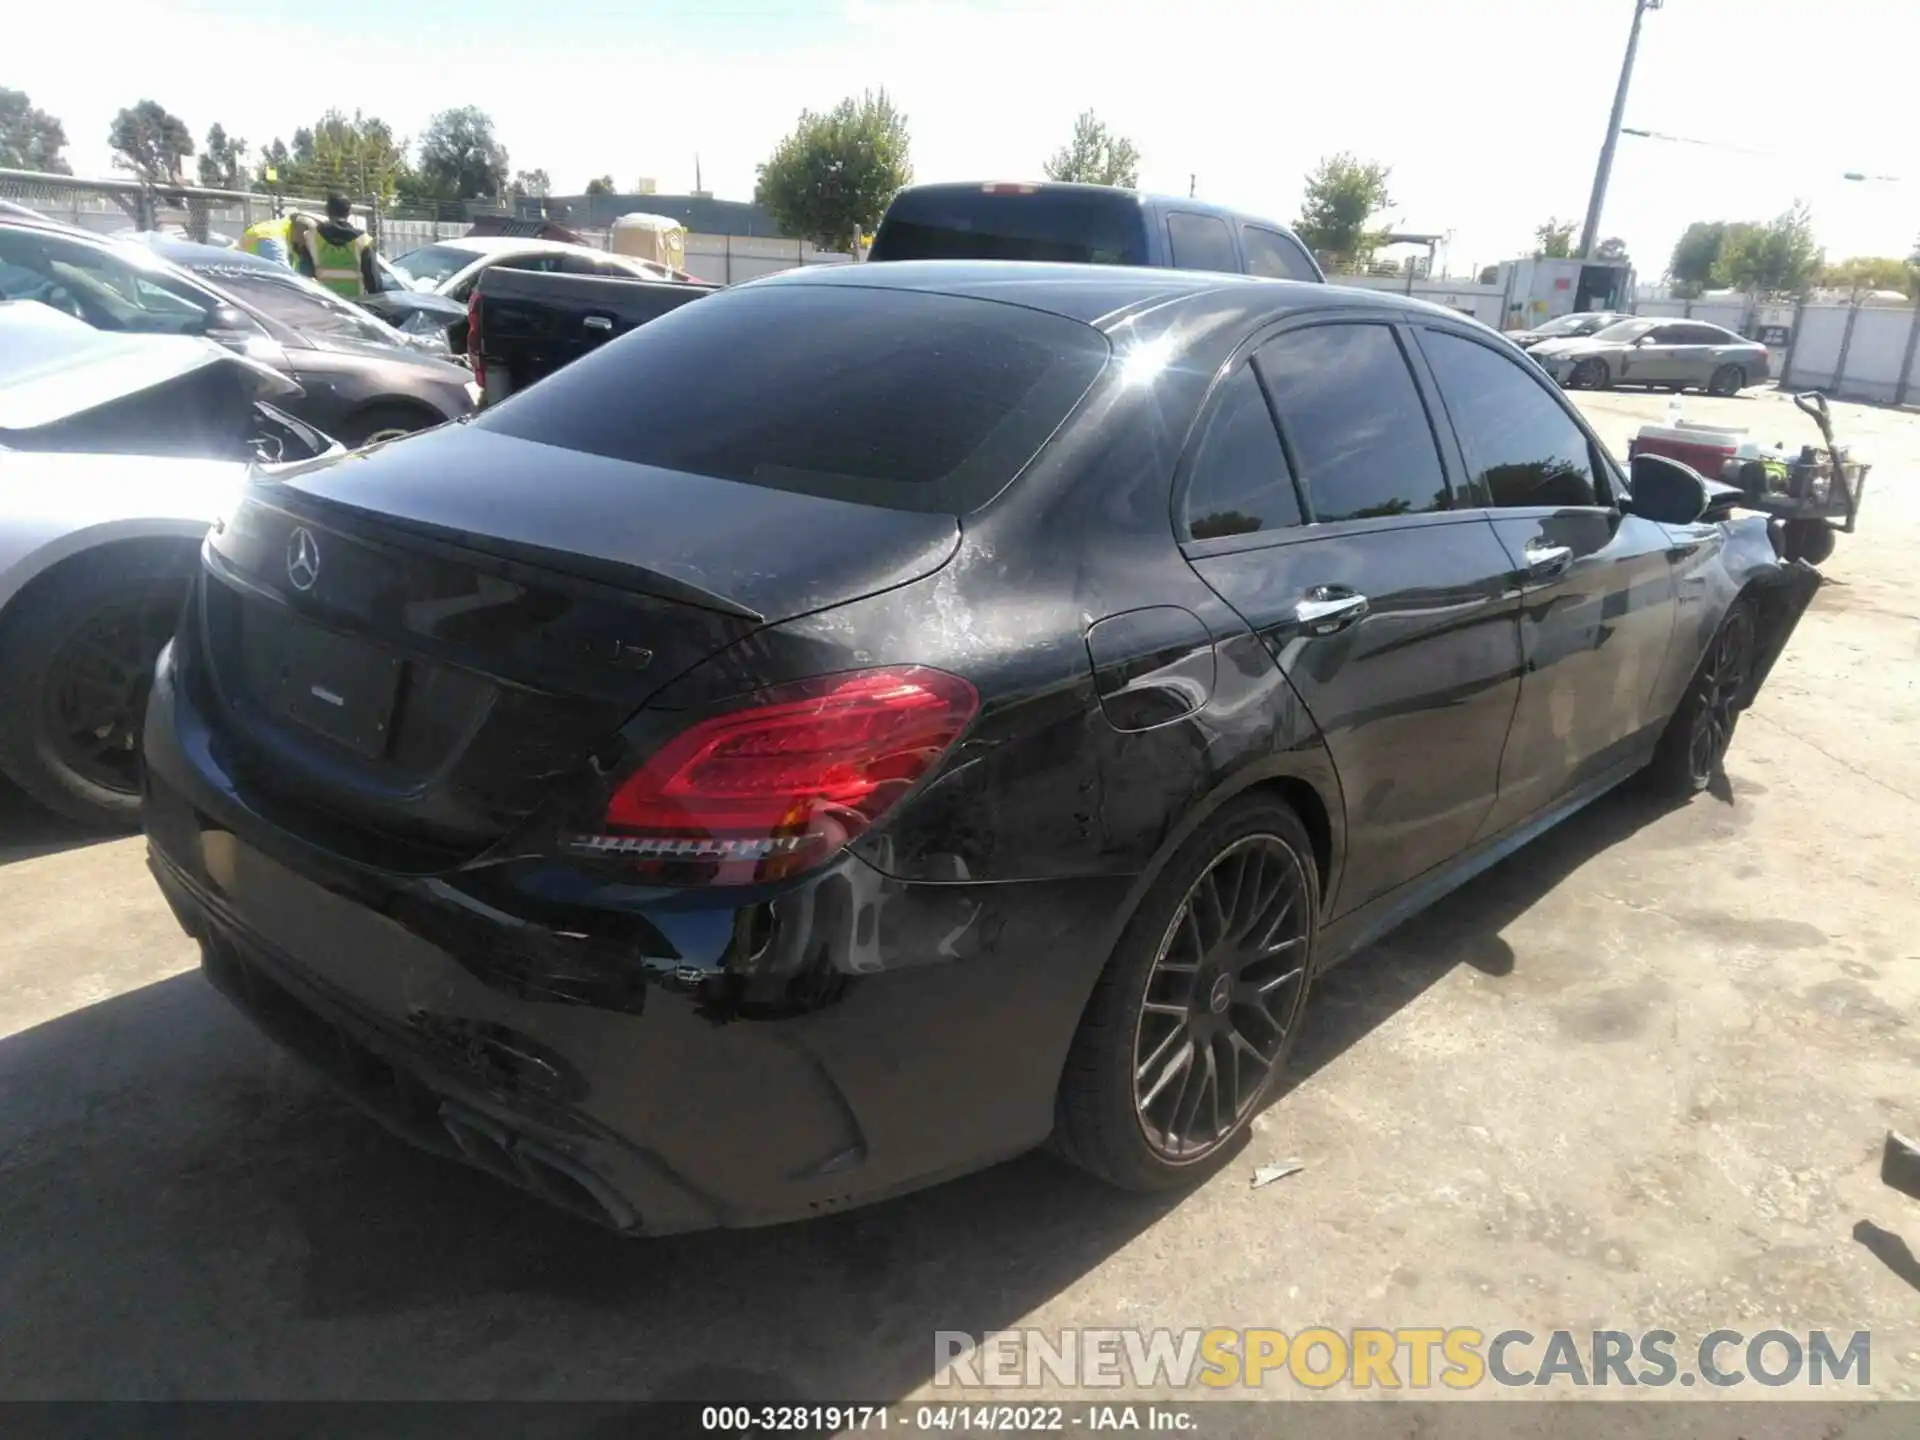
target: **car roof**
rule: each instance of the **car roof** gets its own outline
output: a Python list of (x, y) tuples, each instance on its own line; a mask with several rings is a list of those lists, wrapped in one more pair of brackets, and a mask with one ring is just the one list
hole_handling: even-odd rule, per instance
[(270, 260), (237, 248), (227, 248), (178, 239), (152, 232), (143, 232), (135, 237), (162, 258), (189, 269), (213, 265), (229, 269), (252, 270), (275, 274), (286, 274), (290, 270), (286, 264)]
[(1262, 278), (1229, 273), (1049, 262), (929, 260), (813, 266), (775, 273), (734, 288), (740, 292), (792, 285), (907, 290), (1010, 303), (1076, 320), (1106, 331), (1126, 319), (1180, 300), (1182, 315), (1191, 315), (1195, 306), (1227, 316), (1238, 311), (1248, 322), (1310, 311), (1372, 311), (1465, 321), (1457, 312), (1425, 301), (1373, 289)]
[(589, 246), (581, 246), (563, 242), (526, 237), (502, 236), (470, 236), (430, 242), (433, 246), (465, 251), (479, 257), (493, 254), (548, 251), (602, 253)]
[(1107, 198), (1122, 196), (1144, 207), (1169, 207), (1185, 212), (1211, 215), (1229, 221), (1248, 221), (1293, 233), (1292, 227), (1254, 212), (1188, 197), (1181, 197), (1090, 183), (1059, 181), (964, 181), (960, 182), (935, 182), (911, 186), (901, 193), (981, 192), (989, 185), (1031, 187), (1035, 192), (1082, 194)]

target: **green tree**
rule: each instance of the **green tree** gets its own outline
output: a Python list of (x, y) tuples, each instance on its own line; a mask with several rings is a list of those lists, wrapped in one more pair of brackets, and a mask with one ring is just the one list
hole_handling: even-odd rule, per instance
[(1498, 265), (1486, 265), (1479, 271), (1476, 283), (1483, 285), (1492, 285), (1498, 283), (1499, 269)]
[(1534, 258), (1546, 258), (1565, 259), (1571, 256), (1574, 233), (1577, 227), (1574, 221), (1563, 221), (1557, 217), (1550, 217), (1533, 231), (1537, 242), (1534, 252)]
[(613, 178), (609, 173), (588, 181), (584, 192), (589, 195), (608, 195), (616, 193), (616, 187)]
[(1679, 295), (1685, 298), (1696, 297), (1714, 281), (1714, 273), (1727, 239), (1729, 225), (1725, 222), (1694, 221), (1689, 225), (1675, 245), (1668, 264), (1667, 277)]
[(110, 126), (109, 143), (114, 153), (113, 162), (116, 167), (127, 170), (150, 184), (179, 183), (182, 161), (194, 153), (194, 142), (185, 122), (151, 99), (143, 99), (134, 106), (120, 109)]
[(1866, 291), (1889, 291), (1916, 294), (1915, 284), (1920, 278), (1912, 260), (1889, 257), (1852, 257), (1837, 263), (1821, 266), (1815, 277), (1816, 284), (1830, 288)]
[(1777, 294), (1802, 292), (1821, 268), (1824, 256), (1813, 234), (1810, 212), (1804, 204), (1799, 204), (1768, 222), (1731, 227), (1712, 271), (1715, 284), (1743, 291)]
[(475, 105), (441, 111), (432, 118), (420, 142), (418, 170), (421, 181), (431, 192), (444, 198), (464, 200), (499, 197), (506, 192), (510, 173), (508, 152), (496, 137), (492, 117)]
[(291, 146), (277, 138), (261, 150), (255, 173), (262, 184), (269, 168), (278, 173), (275, 188), (285, 193), (317, 199), (333, 193), (390, 206), (402, 191), (417, 189), (407, 160), (406, 141), (397, 138), (386, 121), (357, 111), (350, 117), (338, 109), (329, 109), (312, 126), (295, 129)]
[(244, 163), (248, 145), (244, 139), (229, 136), (222, 125), (215, 122), (206, 135), (204, 147), (197, 160), (199, 181), (204, 187), (234, 190), (249, 189)]
[(758, 169), (755, 198), (786, 232), (831, 250), (851, 247), (876, 224), (892, 196), (912, 180), (907, 119), (895, 108), (884, 89), (845, 99), (828, 112), (803, 111), (796, 126)]
[(1077, 118), (1070, 141), (1044, 163), (1043, 169), (1047, 179), (1130, 188), (1138, 185), (1139, 151), (1133, 140), (1115, 133), (1089, 108)]
[(1593, 257), (1597, 260), (1612, 262), (1627, 262), (1629, 258), (1626, 242), (1618, 237), (1609, 237), (1596, 244)]
[(551, 182), (548, 173), (543, 169), (517, 171), (509, 189), (513, 195), (545, 198), (551, 194)]
[(1311, 249), (1339, 263), (1350, 264), (1367, 259), (1384, 237), (1367, 229), (1372, 218), (1392, 205), (1387, 183), (1390, 169), (1377, 163), (1361, 161), (1348, 152), (1324, 158), (1306, 178), (1302, 209), (1294, 228)]
[(71, 175), (71, 167), (61, 154), (67, 143), (64, 127), (57, 118), (33, 106), (25, 92), (0, 87), (0, 167)]

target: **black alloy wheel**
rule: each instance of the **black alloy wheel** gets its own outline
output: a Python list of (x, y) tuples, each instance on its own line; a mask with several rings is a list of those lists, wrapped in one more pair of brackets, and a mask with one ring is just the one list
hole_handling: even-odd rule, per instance
[(1133, 911), (1088, 1001), (1061, 1077), (1052, 1147), (1063, 1157), (1120, 1188), (1148, 1192), (1193, 1185), (1226, 1163), (1281, 1077), (1303, 1024), (1313, 968), (1320, 900), (1317, 852), (1296, 810), (1280, 796), (1255, 792), (1227, 804), (1201, 824), (1166, 864)]
[(1687, 745), (1688, 775), (1695, 789), (1704, 788), (1722, 766), (1730, 744), (1752, 668), (1756, 636), (1752, 607), (1739, 603), (1732, 609), (1710, 648), (1695, 679), (1693, 703)]
[(1570, 377), (1570, 387), (1575, 388), (1602, 390), (1609, 388), (1610, 377), (1607, 365), (1603, 360), (1596, 357), (1582, 360), (1575, 367)]
[(1265, 1092), (1305, 996), (1309, 937), (1308, 890), (1298, 857), (1279, 836), (1253, 833), (1227, 846), (1192, 884), (1168, 927), (1147, 977), (1133, 1044), (1136, 1116), (1150, 1148), (1167, 1163), (1180, 1164), (1206, 1157), (1232, 1135)]
[(1730, 397), (1738, 394), (1746, 385), (1746, 374), (1740, 366), (1732, 364), (1724, 364), (1715, 369), (1711, 376), (1707, 387), (1710, 394), (1723, 397)]
[(117, 795), (132, 796), (139, 792), (139, 745), (141, 729), (155, 659), (175, 630), (179, 602), (130, 600), (93, 613), (78, 626), (51, 664), (41, 691), (43, 733), (61, 762), (81, 780)]

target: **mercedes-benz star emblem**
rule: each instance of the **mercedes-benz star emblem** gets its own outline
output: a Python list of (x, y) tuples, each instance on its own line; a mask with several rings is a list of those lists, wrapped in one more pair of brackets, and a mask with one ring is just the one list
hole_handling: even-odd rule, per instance
[(303, 526), (294, 528), (289, 538), (287, 549), (287, 573), (290, 582), (297, 591), (309, 592), (317, 582), (320, 568), (320, 555), (317, 543), (311, 532)]

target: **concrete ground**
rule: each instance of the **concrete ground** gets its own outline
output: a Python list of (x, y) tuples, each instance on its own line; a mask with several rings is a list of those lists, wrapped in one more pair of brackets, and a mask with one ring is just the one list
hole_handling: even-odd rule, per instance
[[(1890, 1123), (1920, 1134), (1919, 635), (1912, 571), (1920, 546), (1920, 418), (1840, 405), (1840, 427), (1879, 464), (1860, 535), (1842, 540), (1822, 592), (1734, 744), (1726, 792), (1663, 814), (1626, 795), (1609, 797), (1330, 977), (1287, 1094), (1226, 1172), (1180, 1201), (1118, 1197), (1037, 1155), (879, 1208), (769, 1231), (625, 1243), (389, 1139), (259, 1038), (211, 992), (143, 870), (139, 840), (90, 842), (0, 796), (0, 1397), (500, 1397), (892, 1399), (932, 1393), (934, 1330), (1112, 1326), (1593, 1328), (1871, 1330), (1873, 1393), (1920, 1395), (1920, 1208), (1877, 1184), (1877, 1147)], [(1777, 396), (1688, 404), (1797, 442), (1811, 431)], [(1580, 396), (1613, 444), (1665, 410), (1663, 397)], [(1256, 1191), (1255, 1166), (1297, 1156), (1305, 1171)]]

